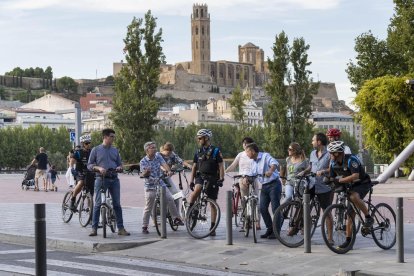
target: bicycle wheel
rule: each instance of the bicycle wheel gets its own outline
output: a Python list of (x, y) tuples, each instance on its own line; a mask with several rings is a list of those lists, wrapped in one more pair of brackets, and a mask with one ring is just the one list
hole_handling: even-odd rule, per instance
[(62, 218), (63, 222), (68, 223), (71, 219), (73, 215), (73, 212), (69, 209), (71, 198), (71, 191), (68, 191), (65, 195), (62, 204)]
[(371, 231), (373, 239), (378, 246), (383, 249), (387, 250), (391, 248), (395, 245), (396, 241), (396, 216), (392, 208), (388, 204), (384, 203), (378, 203), (374, 208), (371, 216), (374, 218), (374, 224)]
[(255, 198), (254, 198), (250, 200), (251, 202), (251, 217), (252, 231), (254, 243), (257, 243), (257, 231), (256, 226), (257, 216), (256, 218), (257, 210), (257, 202)]
[(273, 218), (273, 230), (278, 240), (284, 245), (288, 247), (293, 248), (300, 246), (304, 243), (303, 224), (303, 219), (302, 204), (298, 201), (290, 201), (281, 205), (275, 210)]
[(169, 215), (169, 211), (166, 212), (168, 212), (167, 217), (168, 219), (167, 220), (170, 225), (170, 227), (173, 231), (177, 231), (178, 229), (178, 225), (176, 224), (174, 224), (174, 222), (170, 214)]
[(249, 236), (250, 229), (252, 226), (251, 216), (251, 212), (249, 212), (250, 206), (249, 207), (250, 202), (246, 202), (245, 205), (244, 209), (241, 215), (243, 218), (243, 222), (244, 236), (247, 237)]
[[(188, 211), (186, 219), (186, 227), (189, 234), (193, 237), (197, 239), (201, 239), (209, 236), (211, 232), (215, 231), (219, 223), (221, 214), (220, 209), (216, 202), (210, 199), (206, 199), (193, 205)], [(212, 212), (216, 212), (216, 216), (215, 220), (212, 220)], [(211, 224), (214, 223), (214, 225)]]
[[(356, 230), (354, 221), (352, 217), (347, 214), (347, 209), (344, 205), (340, 204), (333, 204), (327, 208), (323, 214), (321, 222), (321, 229), (323, 238), (328, 248), (332, 251), (338, 254), (342, 254), (346, 253), (351, 250), (355, 241), (356, 237)], [(339, 247), (346, 242), (346, 225), (348, 221), (352, 221), (351, 241), (347, 247)], [(329, 221), (332, 217), (332, 228), (330, 228), (327, 224)], [(330, 231), (332, 230), (332, 240), (330, 240), (328, 230)]]
[(240, 218), (239, 220), (241, 208), (240, 199), (240, 192), (236, 191), (238, 192), (234, 192), (232, 197), (233, 197), (232, 205), (234, 220), (236, 228), (237, 227), (240, 225)]
[(160, 207), (160, 202), (157, 198), (156, 200), (152, 211), (152, 216), (155, 227), (157, 232), (160, 237), (161, 235), (161, 224)]
[(312, 200), (310, 207), (311, 226), (311, 236), (312, 238), (314, 234), (319, 222), (320, 212), (321, 209), (319, 201), (316, 200)]
[(108, 224), (110, 228), (112, 233), (115, 233), (116, 229), (116, 217), (113, 208), (107, 208), (107, 212)]
[(108, 223), (107, 219), (107, 215), (106, 208), (107, 207), (101, 206), (100, 212), (101, 214), (101, 218), (103, 234), (103, 238), (106, 238), (107, 236), (106, 228)]
[(93, 201), (90, 194), (89, 193), (85, 193), (87, 194), (82, 195), (79, 206), (78, 205), (79, 213), (79, 220), (80, 224), (82, 227), (86, 227), (90, 222), (92, 218), (93, 202)]

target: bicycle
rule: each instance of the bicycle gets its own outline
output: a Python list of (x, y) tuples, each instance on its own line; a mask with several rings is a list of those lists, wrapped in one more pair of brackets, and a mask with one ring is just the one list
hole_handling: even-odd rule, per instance
[(227, 173), (225, 174), (233, 179), (232, 190), (232, 214), (234, 217), (234, 222), (236, 227), (240, 226), (239, 225), (239, 221), (242, 225), (243, 223), (243, 219), (242, 215), (243, 209), (241, 202), (241, 196), (240, 187), (238, 181), (239, 178), (243, 177), (243, 175), (237, 175), (233, 176)]
[(260, 175), (256, 175), (252, 176), (243, 176), (248, 178), (248, 195), (244, 196), (243, 203), (243, 210), (241, 216), (243, 219), (243, 228), (245, 232), (245, 237), (249, 237), (250, 227), (252, 230), (254, 243), (257, 243), (257, 230), (256, 225), (258, 217), (257, 218), (258, 207), (257, 205), (258, 201), (258, 197), (255, 190), (255, 180)]
[[(200, 239), (204, 238), (208, 236), (215, 231), (220, 221), (221, 213), (220, 209), (217, 203), (213, 200), (207, 197), (206, 191), (207, 187), (210, 183), (210, 176), (202, 175), (203, 182), (201, 192), (200, 194), (194, 203), (189, 209), (187, 213), (186, 220), (186, 227), (189, 234), (196, 239)], [(212, 215), (215, 211), (216, 217), (212, 222)]]
[(70, 207), (71, 200), (73, 191), (69, 190), (65, 195), (62, 204), (62, 218), (63, 222), (68, 223), (71, 219), (74, 213), (78, 212), (79, 216), (79, 222), (82, 227), (86, 227), (90, 223), (92, 219), (93, 205), (93, 200), (92, 195), (85, 182), (82, 189), (80, 194), (75, 202), (75, 208), (73, 211)]
[[(303, 245), (304, 241), (303, 200), (303, 196), (309, 186), (311, 179), (315, 174), (312, 173), (305, 175), (293, 178), (294, 184), (294, 196), (292, 200), (284, 203), (275, 210), (273, 218), (273, 230), (277, 239), (284, 245), (288, 247), (293, 248)], [(317, 197), (313, 197), (310, 202), (311, 235), (312, 238), (318, 224), (321, 207)]]
[[(161, 236), (161, 224), (160, 226), (161, 220), (161, 187), (160, 182), (165, 180), (167, 176), (163, 174), (158, 177), (139, 177), (141, 178), (145, 178), (150, 179), (156, 183), (156, 195), (153, 209), (152, 210), (152, 216), (154, 224), (156, 228), (156, 230), (159, 236)], [(167, 212), (166, 217), (171, 229), (176, 232), (178, 228), (178, 225), (174, 223), (174, 221), (169, 210), (169, 208), (167, 208)]]
[(108, 169), (105, 175), (101, 174), (102, 182), (101, 188), (99, 192), (101, 193), (101, 203), (100, 210), (101, 220), (103, 232), (103, 238), (107, 238), (107, 227), (109, 227), (112, 233), (115, 233), (117, 225), (116, 222), (116, 215), (113, 206), (111, 195), (108, 188), (105, 187), (105, 178), (112, 175), (114, 172), (115, 174), (115, 169)]
[[(351, 250), (356, 239), (357, 231), (354, 218), (348, 213), (348, 206), (351, 206), (360, 222), (362, 222), (361, 233), (363, 237), (368, 237), (370, 234), (377, 246), (385, 250), (392, 248), (396, 242), (396, 235), (395, 231), (396, 227), (396, 217), (393, 209), (387, 203), (379, 203), (375, 206), (371, 203), (372, 199), (373, 186), (377, 185), (379, 181), (371, 181), (372, 185), (369, 192), (368, 200), (363, 200), (366, 205), (367, 203), (369, 213), (374, 220), (374, 225), (369, 228), (363, 226), (365, 221), (362, 216), (361, 212), (350, 199), (352, 184), (345, 184), (334, 192), (338, 192), (338, 204), (334, 204), (328, 207), (323, 214), (321, 223), (322, 227), (322, 235), (325, 242), (330, 250), (338, 254), (343, 254)], [(325, 221), (330, 213), (333, 218), (333, 234), (334, 244), (330, 243), (327, 238), (327, 230), (325, 226)], [(346, 225), (349, 220), (352, 221), (352, 226), (351, 241), (347, 247), (343, 248), (337, 247), (346, 241)]]
[[(178, 173), (179, 179), (179, 188), (181, 192), (180, 198), (182, 198), (181, 203), (180, 214), (182, 218), (185, 218), (187, 213), (188, 209), (187, 197), (190, 192), (190, 189), (186, 173), (189, 169), (190, 168), (184, 167), (180, 168), (172, 168), (171, 172), (176, 173)], [(186, 185), (186, 189), (184, 191), (182, 177), (180, 176), (183, 176), (185, 180)], [(175, 199), (173, 194), (173, 197), (176, 201), (176, 197)]]

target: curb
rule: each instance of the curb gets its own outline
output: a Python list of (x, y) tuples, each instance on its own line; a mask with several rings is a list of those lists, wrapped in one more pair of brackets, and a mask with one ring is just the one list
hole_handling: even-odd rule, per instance
[[(104, 242), (82, 241), (77, 241), (66, 239), (50, 238), (46, 238), (46, 245), (47, 249), (58, 250), (63, 250), (81, 252), (85, 252), (89, 253), (115, 251), (128, 249), (146, 245), (154, 243), (160, 241), (159, 239), (155, 239), (139, 241), (113, 242)], [(8, 243), (26, 245), (31, 246), (35, 246), (35, 237), (33, 236), (16, 235), (4, 233), (0, 233), (0, 241)]]

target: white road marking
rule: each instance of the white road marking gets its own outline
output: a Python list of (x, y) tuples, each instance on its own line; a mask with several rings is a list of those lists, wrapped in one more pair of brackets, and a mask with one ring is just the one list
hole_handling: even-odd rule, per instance
[[(15, 254), (33, 253), (35, 253), (35, 249), (19, 249), (15, 250), (8, 250), (0, 251), (0, 255)], [(53, 251), (51, 250), (47, 250), (47, 252)]]
[[(103, 265), (98, 265), (76, 262), (65, 261), (49, 259), (47, 261), (47, 265), (70, 268), (75, 269), (86, 270), (98, 272), (118, 274), (121, 275), (134, 276), (139, 275), (148, 276), (152, 275), (157, 276), (168, 275), (170, 274), (159, 274), (151, 272), (146, 272), (137, 270), (127, 269)], [(30, 263), (35, 263), (35, 259), (27, 259), (23, 260), (18, 260), (20, 261)]]
[[(17, 266), (4, 264), (0, 264), (0, 272), (6, 272), (22, 274), (29, 275), (35, 275), (35, 270), (36, 269), (27, 267), (21, 266)], [(78, 276), (78, 274), (74, 274), (62, 272), (47, 270), (47, 275), (50, 276)]]
[(104, 255), (90, 255), (86, 256), (79, 256), (76, 258), (98, 261), (112, 262), (138, 266), (162, 269), (173, 271), (185, 272), (193, 274), (204, 275), (218, 275), (216, 276), (233, 275), (235, 276), (240, 275), (247, 275), (245, 274), (241, 274), (210, 269), (201, 268), (189, 266), (178, 264), (174, 264), (166, 263), (158, 261), (153, 261), (137, 259), (119, 257)]

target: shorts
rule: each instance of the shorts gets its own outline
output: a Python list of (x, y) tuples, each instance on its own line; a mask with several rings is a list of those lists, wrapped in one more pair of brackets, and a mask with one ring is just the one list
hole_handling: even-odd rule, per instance
[(95, 173), (89, 172), (86, 173), (86, 174), (83, 172), (78, 172), (78, 173), (76, 176), (76, 182), (80, 181), (84, 181), (82, 182), (86, 183), (86, 187), (88, 190), (88, 191), (92, 192), (94, 191)]
[[(371, 182), (364, 184), (360, 184), (352, 187), (350, 191), (353, 192), (355, 192), (359, 194), (361, 200), (363, 200), (366, 195), (367, 195), (370, 190), (372, 186)], [(348, 206), (348, 212), (352, 213), (353, 211), (353, 209), (350, 203)]]
[(332, 203), (333, 199), (333, 193), (332, 191), (328, 191), (328, 192), (317, 194), (316, 195), (318, 198), (321, 208), (324, 210), (329, 207)]
[(43, 177), (44, 180), (46, 180), (46, 170), (36, 169), (35, 175), (35, 179), (37, 179), (41, 177)]
[[(215, 178), (211, 178), (206, 188), (206, 193), (207, 197), (213, 200), (217, 200), (218, 197), (219, 187), (217, 184), (217, 179)], [(202, 185), (204, 180), (200, 177), (196, 177), (194, 183), (197, 185)]]
[(51, 180), (52, 184), (54, 184), (55, 183), (57, 178), (56, 177), (52, 177)]

